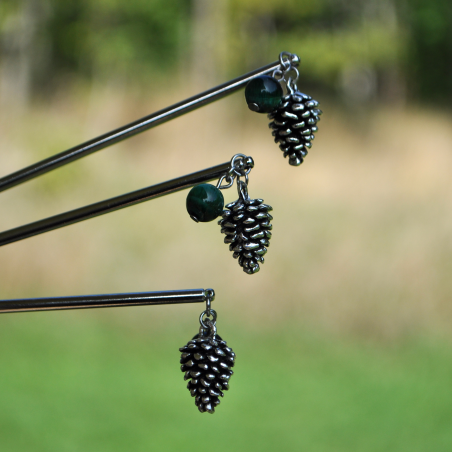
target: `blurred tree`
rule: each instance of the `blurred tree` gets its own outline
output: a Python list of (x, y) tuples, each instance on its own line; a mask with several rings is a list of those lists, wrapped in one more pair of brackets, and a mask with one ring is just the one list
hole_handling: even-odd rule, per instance
[(192, 0), (191, 28), (192, 40), (191, 64), (193, 83), (196, 88), (201, 89), (206, 89), (209, 85), (220, 82), (219, 78), (223, 75), (225, 62), (225, 53), (227, 45), (227, 38), (226, 29), (228, 6), (228, 0)]
[(0, 4), (0, 54), (1, 58), (0, 75), (0, 104), (4, 107), (19, 109), (24, 108), (28, 103), (32, 92), (35, 75), (39, 72), (46, 55), (42, 31), (49, 16), (48, 0), (24, 0), (18, 3), (11, 0), (3, 0)]
[[(186, 43), (187, 27), (189, 20), (189, 2), (182, 0), (129, 0), (125, 2), (118, 0), (79, 0), (75, 1), (49, 0), (0, 0), (0, 63), (3, 70), (3, 85), (11, 86), (6, 91), (26, 97), (30, 84), (24, 80), (33, 80), (35, 91), (54, 87), (55, 82), (68, 75), (101, 80), (113, 76), (134, 84), (146, 80), (151, 70), (154, 76), (166, 74), (177, 67), (183, 52), (189, 47)], [(37, 55), (47, 55), (38, 60)], [(39, 64), (30, 64), (34, 59)]]
[(48, 31), (52, 39), (52, 65), (60, 72), (77, 72), (86, 76), (107, 77), (114, 73), (132, 82), (145, 80), (150, 70), (154, 73), (165, 73), (176, 68), (185, 37), (180, 35), (185, 28), (183, 23), (188, 21), (188, 4), (182, 0), (129, 0), (125, 2), (118, 0), (79, 0), (75, 2), (68, 2), (52, 0), (53, 12)]
[(423, 99), (432, 101), (445, 103), (449, 106), (452, 98), (452, 0), (399, 0), (399, 10), (409, 38), (408, 43), (408, 49), (405, 64), (405, 71), (410, 82), (412, 93)]
[(347, 2), (340, 0), (291, 0), (282, 3), (276, 0), (269, 0), (260, 8), (258, 0), (232, 0), (234, 26), (232, 41), (234, 49), (248, 48), (247, 57), (253, 67), (259, 62), (266, 61), (283, 49), (298, 53), (301, 59), (300, 73), (304, 83), (314, 83), (329, 87), (334, 90), (340, 88), (346, 93), (346, 99), (366, 101), (376, 95), (377, 88), (381, 84), (380, 94), (385, 95), (385, 84), (379, 83), (383, 73), (386, 79), (397, 76), (400, 57), (405, 47), (405, 38), (398, 25), (395, 5), (392, 0), (351, 0)]
[(74, 1), (52, 0), (0, 0), (0, 56), (2, 92), (19, 93), (26, 99), (31, 86), (37, 92), (69, 75), (102, 81), (113, 77), (129, 84), (149, 83), (149, 74), (155, 79), (191, 65), (194, 78), (218, 80), (270, 61), (282, 50), (297, 52), (301, 58), (301, 75), (304, 83), (320, 84), (333, 92), (339, 90), (354, 102), (403, 96), (405, 80), (409, 81), (410, 95), (433, 99), (449, 99), (452, 95), (452, 13), (452, 2), (448, 0), (289, 0), (217, 0), (80, 0)]

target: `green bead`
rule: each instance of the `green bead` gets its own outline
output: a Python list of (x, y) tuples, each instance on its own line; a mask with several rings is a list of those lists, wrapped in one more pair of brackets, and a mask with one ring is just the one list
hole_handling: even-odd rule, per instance
[(262, 75), (251, 80), (247, 85), (245, 91), (245, 97), (249, 108), (253, 111), (260, 113), (269, 113), (275, 110), (281, 103), (283, 96), (283, 91), (279, 82), (274, 78), (266, 75)]
[(192, 188), (187, 196), (186, 205), (188, 213), (192, 219), (198, 222), (208, 222), (213, 220), (222, 214), (224, 205), (224, 197), (220, 190), (214, 186), (209, 184), (201, 184)]

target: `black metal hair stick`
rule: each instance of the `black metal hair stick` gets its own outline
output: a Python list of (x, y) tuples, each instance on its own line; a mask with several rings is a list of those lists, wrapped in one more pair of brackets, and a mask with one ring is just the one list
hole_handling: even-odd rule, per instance
[(278, 61), (250, 72), (244, 75), (173, 105), (86, 142), (43, 160), (16, 172), (0, 178), (0, 192), (8, 189), (69, 163), (154, 127), (220, 99), (242, 88), (253, 78), (257, 76), (271, 73), (280, 67), (280, 62)]
[(134, 293), (110, 294), (41, 298), (0, 300), (0, 313), (5, 313), (35, 311), (60, 310), (92, 308), (107, 307), (134, 306), (206, 302), (208, 297), (213, 301), (215, 295), (213, 289), (190, 289), (186, 290), (180, 290)]
[(0, 246), (4, 245), (72, 224), (91, 218), (108, 213), (143, 202), (185, 189), (194, 185), (218, 179), (229, 171), (231, 165), (230, 161), (225, 163), (158, 184), (89, 205), (41, 220), (0, 233)]

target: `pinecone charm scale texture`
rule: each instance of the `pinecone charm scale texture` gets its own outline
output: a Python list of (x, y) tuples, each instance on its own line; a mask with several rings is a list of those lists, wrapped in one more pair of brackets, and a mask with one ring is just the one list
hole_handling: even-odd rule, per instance
[(247, 274), (254, 274), (260, 270), (260, 263), (264, 263), (264, 256), (267, 252), (272, 233), (271, 234), (272, 226), (270, 222), (273, 218), (270, 214), (272, 207), (263, 203), (263, 199), (251, 199), (247, 197), (240, 196), (238, 200), (225, 206), (227, 210), (223, 211), (222, 219), (217, 223), (222, 227), (221, 231), (226, 235), (224, 242), (229, 244), (229, 248), (233, 253), (233, 257), (237, 259), (239, 264)]
[(215, 413), (215, 408), (220, 402), (219, 397), (224, 397), (224, 391), (229, 389), (229, 380), (233, 373), (231, 369), (235, 363), (235, 353), (228, 347), (226, 342), (218, 335), (214, 334), (207, 337), (202, 334), (198, 334), (182, 348), (179, 349), (182, 353), (181, 358), (181, 369), (185, 374), (184, 379), (189, 381), (187, 386), (200, 412), (204, 412)]
[(283, 98), (282, 103), (276, 110), (267, 115), (270, 120), (269, 127), (273, 130), (272, 134), (275, 138), (275, 141), (283, 152), (285, 157), (289, 156), (289, 164), (296, 166), (300, 165), (311, 147), (314, 134), (318, 130), (317, 123), (320, 119), (322, 111), (316, 107), (320, 104), (309, 96), (298, 91), (294, 91)]

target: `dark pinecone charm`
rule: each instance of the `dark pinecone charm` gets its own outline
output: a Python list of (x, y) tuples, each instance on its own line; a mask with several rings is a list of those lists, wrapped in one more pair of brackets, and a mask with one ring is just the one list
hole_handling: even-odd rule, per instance
[(233, 253), (233, 257), (238, 259), (239, 264), (247, 274), (254, 274), (260, 270), (259, 263), (264, 263), (264, 255), (266, 254), (270, 239), (272, 226), (270, 222), (273, 218), (268, 212), (272, 210), (271, 206), (264, 204), (262, 199), (251, 199), (246, 196), (240, 196), (238, 200), (225, 206), (227, 210), (223, 211), (222, 219), (217, 223), (222, 227), (221, 232), (226, 234), (224, 242), (229, 244), (229, 248)]
[(208, 334), (207, 338), (204, 333), (200, 333), (193, 338), (188, 344), (180, 349), (182, 353), (181, 358), (181, 369), (185, 374), (184, 379), (189, 381), (187, 386), (200, 412), (204, 412), (215, 413), (215, 408), (220, 402), (219, 396), (224, 397), (224, 391), (229, 389), (229, 380), (233, 373), (231, 369), (234, 365), (235, 359), (235, 354), (231, 348), (227, 347), (227, 343), (218, 335), (214, 334)]
[(318, 131), (317, 124), (321, 117), (322, 111), (316, 107), (320, 104), (309, 96), (295, 90), (294, 92), (284, 97), (281, 105), (274, 111), (268, 114), (268, 118), (272, 120), (268, 125), (273, 130), (272, 134), (275, 138), (275, 142), (279, 144), (280, 149), (284, 152), (284, 157), (289, 156), (289, 164), (296, 166), (300, 165), (307, 154), (312, 145), (311, 141), (314, 139), (314, 133)]

